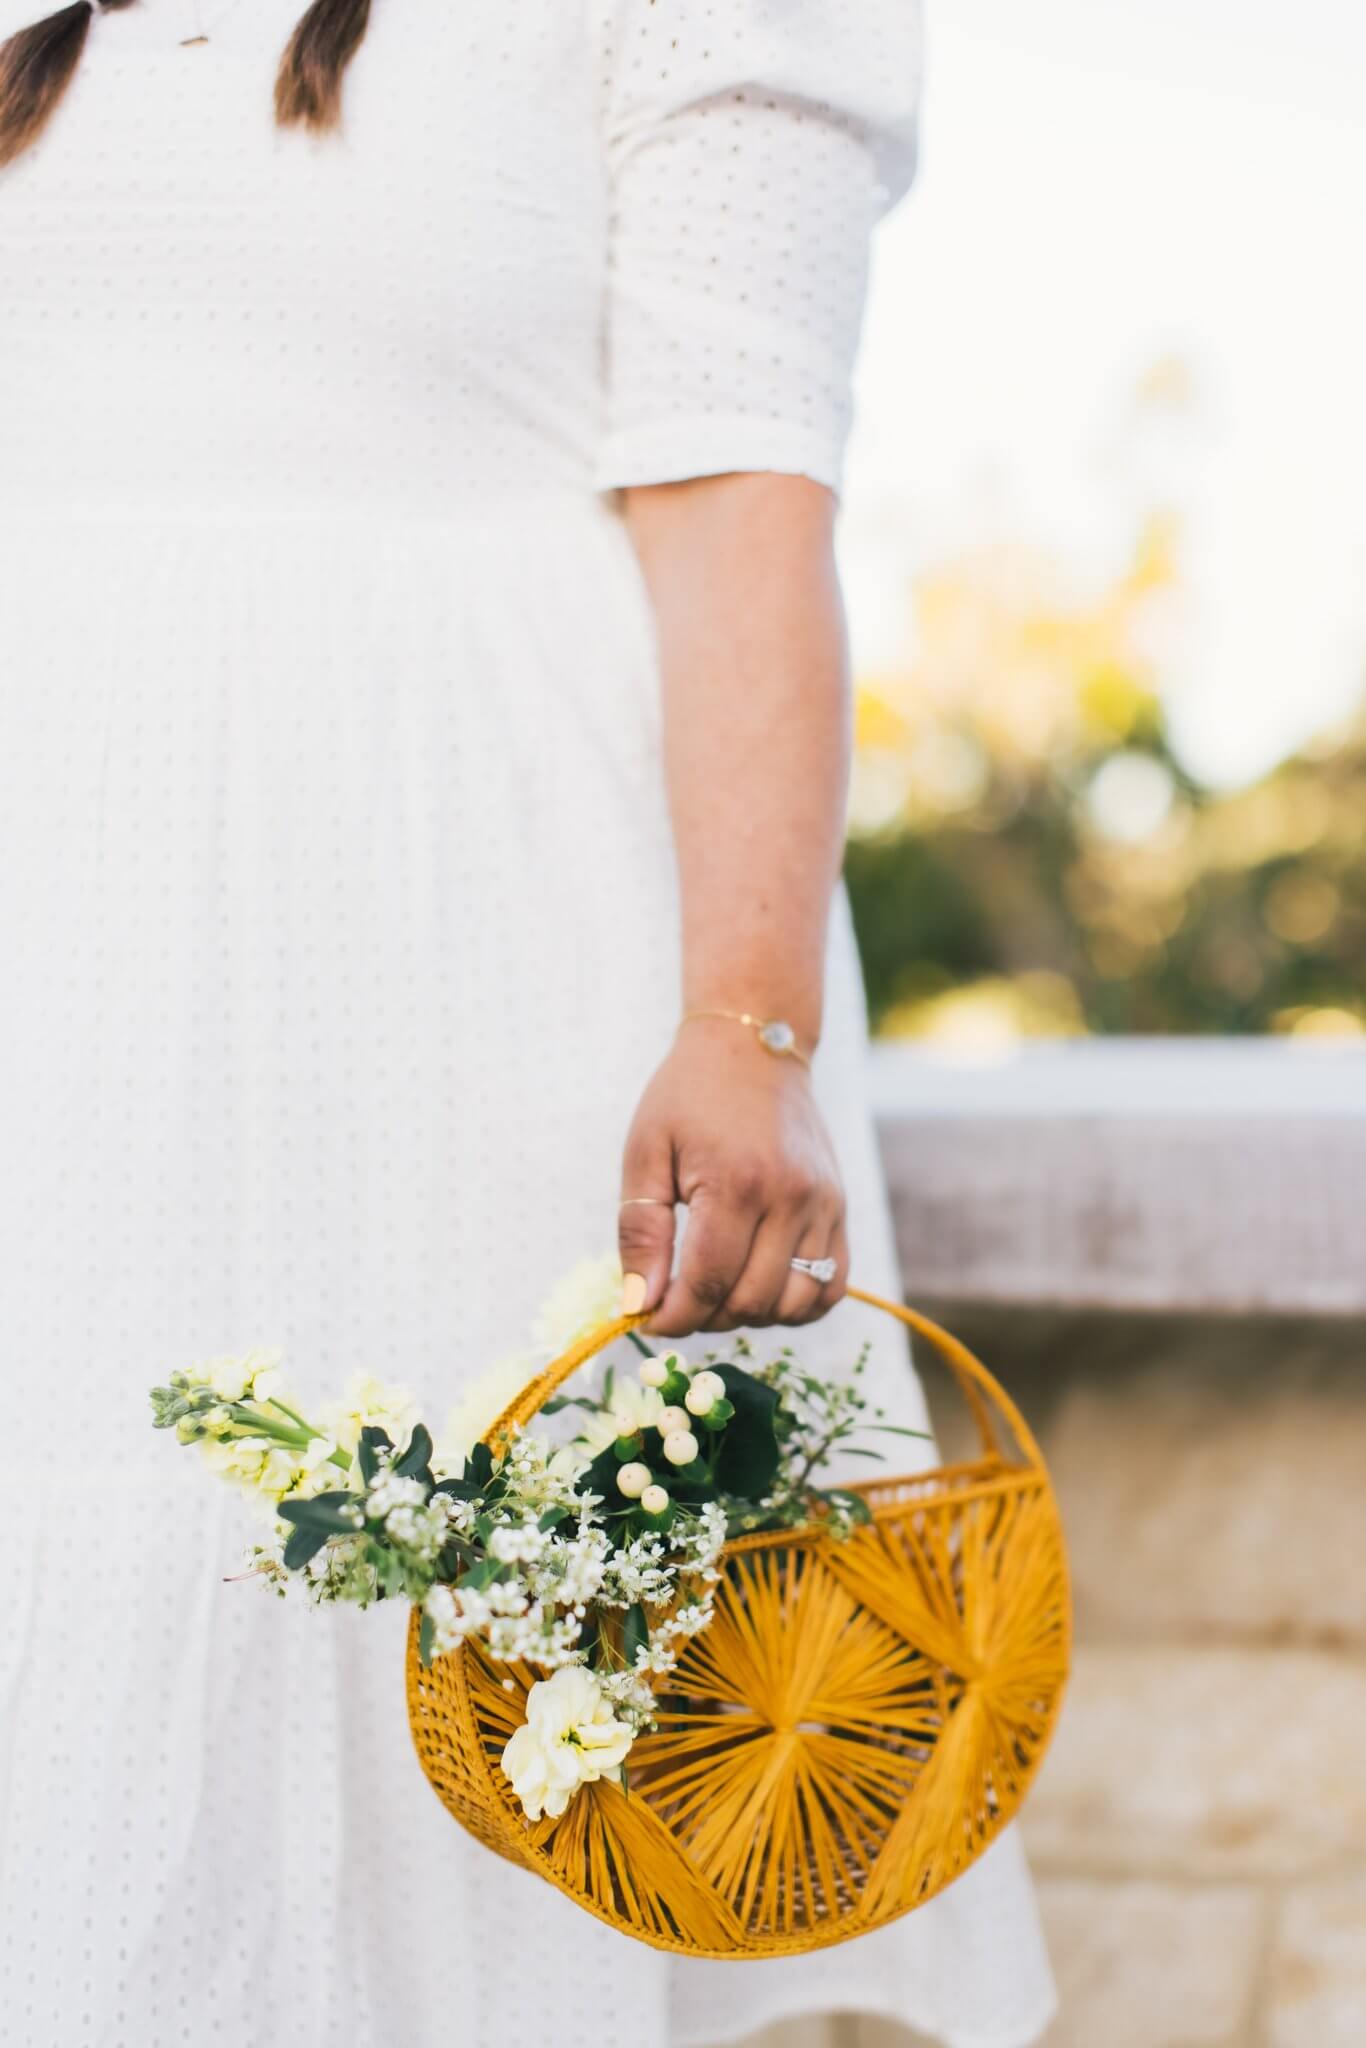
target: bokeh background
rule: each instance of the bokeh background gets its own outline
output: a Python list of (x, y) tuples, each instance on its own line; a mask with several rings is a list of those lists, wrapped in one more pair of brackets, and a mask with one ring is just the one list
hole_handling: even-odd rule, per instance
[(1353, 1035), (1366, 1029), (1366, 403), (1366, 297), (1359, 254), (1366, 203), (1366, 11), (1343, 0), (1314, 0), (1290, 12), (1265, 0), (959, 0), (931, 10), (922, 174), (910, 200), (881, 230), (842, 540), (860, 697), (848, 875), (877, 1030), (968, 1046), (1087, 1033)]
[[(841, 542), (859, 690), (848, 876), (877, 1034), (871, 1075), (908, 1296), (959, 1330), (1007, 1381), (1041, 1436), (1071, 1537), (1077, 1629), (1075, 1666), (1057, 1738), (1021, 1821), (1062, 1996), (1046, 2048), (1364, 2048), (1366, 2033), (1366, 1239), (1366, 290), (1360, 253), (1366, 206), (1366, 10), (1353, 0), (931, 0), (922, 177), (879, 237)], [(907, 2048), (895, 2020), (814, 2017), (777, 2029), (763, 2048)]]

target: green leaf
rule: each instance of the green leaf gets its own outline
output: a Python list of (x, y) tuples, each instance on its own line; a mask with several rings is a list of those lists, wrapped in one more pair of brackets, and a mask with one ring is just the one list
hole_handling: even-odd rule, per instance
[(329, 1531), (300, 1526), (293, 1529), (283, 1549), (283, 1562), (288, 1570), (298, 1570), (307, 1565), (329, 1540)]
[(627, 1609), (623, 1624), (623, 1648), (627, 1669), (635, 1666), (637, 1652), (648, 1649), (650, 1640), (648, 1624), (644, 1609), (639, 1602)]
[(932, 1432), (883, 1423), (864, 1423), (859, 1426), (869, 1430), (928, 1441), (933, 1441)]
[(434, 1494), (443, 1494), (455, 1499), (472, 1500), (480, 1497), (481, 1491), (477, 1483), (463, 1479), (447, 1478), (436, 1484), (433, 1490)]
[(736, 1411), (718, 1445), (713, 1464), (714, 1479), (722, 1492), (750, 1499), (760, 1499), (770, 1490), (779, 1465), (779, 1447), (774, 1425), (778, 1401), (777, 1392), (742, 1368), (723, 1363), (715, 1368)]
[(492, 1454), (487, 1443), (477, 1443), (466, 1459), (463, 1475), (464, 1481), (480, 1489), (486, 1488), (491, 1480), (493, 1467)]
[(376, 1425), (367, 1425), (361, 1431), (357, 1453), (359, 1468), (364, 1483), (368, 1486), (372, 1483), (379, 1468), (378, 1450), (393, 1450), (392, 1441), (385, 1430)]
[[(336, 1491), (295, 1499), (286, 1497), (277, 1505), (280, 1517), (300, 1528), (321, 1532), (324, 1537), (333, 1534), (351, 1534), (357, 1532), (354, 1516), (355, 1496), (345, 1491)], [(345, 1512), (341, 1504), (346, 1504)]]
[(418, 1422), (413, 1430), (407, 1446), (401, 1457), (394, 1462), (393, 1470), (398, 1476), (426, 1481), (429, 1485), (433, 1482), (430, 1467), (433, 1444), (430, 1433), (424, 1424)]
[(419, 1655), (421, 1664), (425, 1667), (430, 1666), (433, 1656), (435, 1633), (434, 1623), (429, 1615), (424, 1614), (421, 1619), (419, 1635)]
[(468, 1587), (472, 1590), (482, 1590), (491, 1584), (501, 1581), (507, 1575), (507, 1568), (495, 1559), (486, 1558), (478, 1561), (459, 1581), (460, 1587)]

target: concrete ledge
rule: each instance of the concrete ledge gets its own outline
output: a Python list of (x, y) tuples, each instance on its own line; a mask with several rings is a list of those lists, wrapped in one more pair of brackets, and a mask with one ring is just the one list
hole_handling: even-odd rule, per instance
[(880, 1044), (871, 1053), (871, 1089), (888, 1174), (907, 1295), (1006, 1303), (1117, 1308), (1354, 1314), (1366, 1310), (1366, 1049), (1284, 1041), (1082, 1041), (1027, 1047), (990, 1062), (951, 1061), (924, 1049)]

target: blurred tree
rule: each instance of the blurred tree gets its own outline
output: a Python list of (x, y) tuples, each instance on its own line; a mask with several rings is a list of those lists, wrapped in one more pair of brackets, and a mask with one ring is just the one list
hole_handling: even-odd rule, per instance
[(1028, 550), (994, 548), (953, 562), (915, 586), (916, 654), (903, 674), (867, 680), (858, 693), (855, 772), (846, 873), (876, 1028), (885, 1033), (1003, 1036), (1074, 1032), (1205, 1033), (1366, 1028), (1366, 709), (1353, 727), (1298, 755), (1251, 789), (1219, 795), (1197, 785), (1173, 755), (1157, 690), (1154, 651), (1177, 580), (1173, 524), (1153, 518), (1112, 584), (1084, 603), (1063, 601), (1054, 565)]

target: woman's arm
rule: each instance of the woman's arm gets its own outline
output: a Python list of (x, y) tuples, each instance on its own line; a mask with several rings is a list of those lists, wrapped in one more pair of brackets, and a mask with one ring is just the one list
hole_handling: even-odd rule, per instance
[[(822, 486), (798, 475), (734, 474), (632, 489), (626, 495), (627, 518), (653, 604), (661, 654), (667, 785), (680, 871), (684, 1009), (720, 1008), (788, 1019), (808, 1053), (820, 1034), (828, 910), (841, 858), (848, 768), (848, 679), (843, 614), (833, 555), (834, 497)], [(685, 1021), (637, 1108), (624, 1151), (622, 1196), (686, 1201), (690, 1210), (678, 1276), (670, 1283), (674, 1220), (670, 1206), (623, 1206), (619, 1235), (628, 1307), (658, 1305), (648, 1327), (659, 1334), (813, 1320), (841, 1297), (847, 1268), (840, 1175), (802, 1062), (768, 1053), (751, 1032), (728, 1020)], [(836, 1278), (824, 1286), (790, 1268), (792, 1255), (837, 1258)]]

